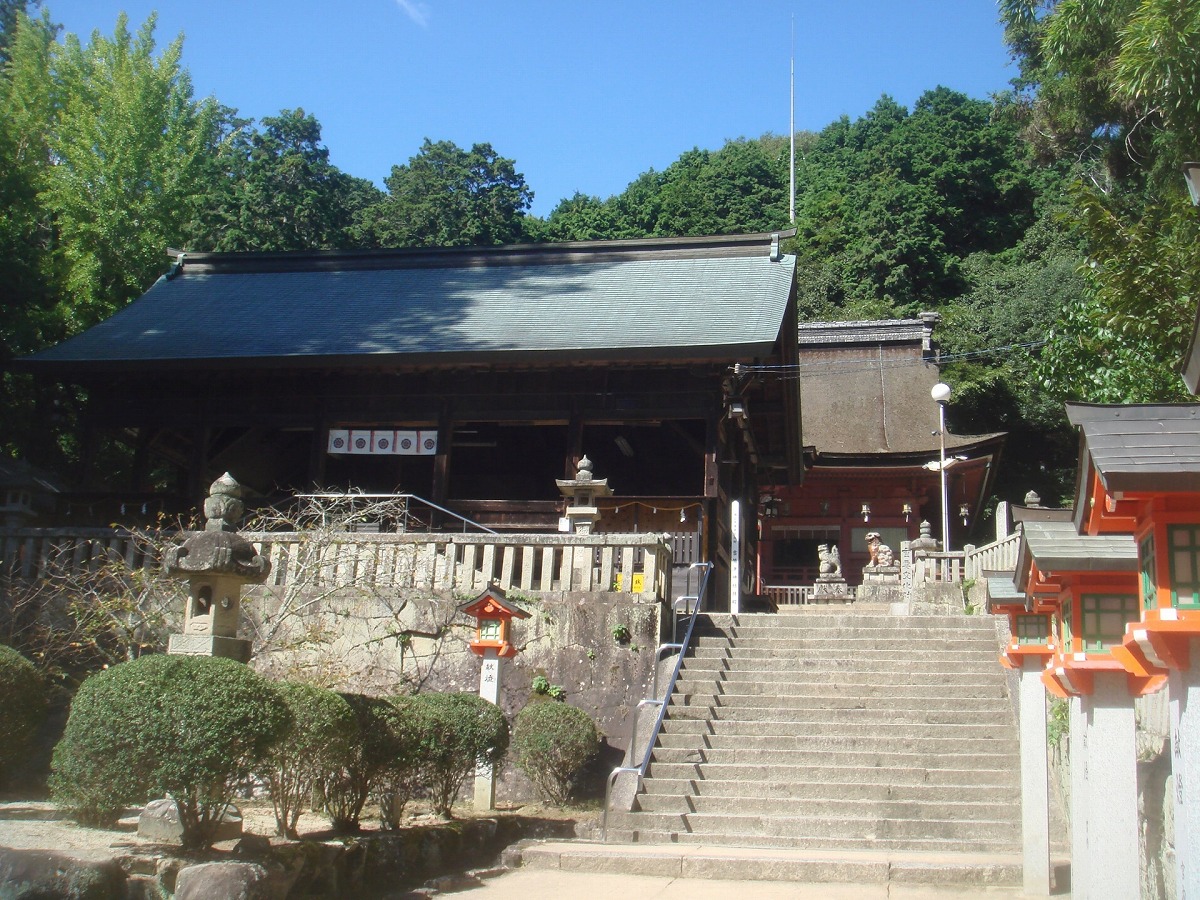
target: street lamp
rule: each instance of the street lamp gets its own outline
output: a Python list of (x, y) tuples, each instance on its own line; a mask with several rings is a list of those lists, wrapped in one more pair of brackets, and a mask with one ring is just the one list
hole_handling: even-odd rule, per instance
[(1200, 162), (1185, 162), (1183, 165), (1183, 173), (1187, 184), (1190, 197), (1193, 205), (1200, 206)]
[(943, 552), (949, 552), (950, 548), (945, 443), (945, 409), (952, 392), (950, 387), (940, 381), (931, 388), (931, 397), (939, 405), (939, 441), (940, 447), (939, 462)]

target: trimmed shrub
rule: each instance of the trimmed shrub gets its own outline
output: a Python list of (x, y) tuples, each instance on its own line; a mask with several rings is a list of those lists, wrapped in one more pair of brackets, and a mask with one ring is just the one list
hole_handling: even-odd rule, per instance
[(584, 711), (563, 703), (540, 702), (527, 705), (516, 717), (513, 736), (513, 750), (516, 764), (534, 784), (546, 800), (557, 806), (566, 805), (570, 800), (583, 774), (599, 750), (599, 737), (593, 721)]
[(259, 762), (289, 725), (286, 705), (270, 683), (241, 663), (221, 658), (153, 655), (120, 664), (85, 680), (73, 700), (64, 736), (55, 749), (50, 785), (54, 798), (85, 824), (113, 825), (127, 805), (141, 805), (157, 797), (170, 796), (178, 805), (185, 849), (207, 848), (225, 808), (233, 797), (235, 785)]
[(47, 695), (45, 682), (33, 664), (14, 649), (0, 644), (0, 785), (6, 781), (15, 765), (24, 759), (32, 740), (46, 715)]
[(385, 699), (359, 694), (345, 693), (340, 696), (349, 706), (356, 720), (358, 738), (345, 762), (327, 775), (322, 786), (326, 811), (336, 832), (342, 834), (353, 834), (359, 831), (362, 810), (373, 791), (404, 749), (401, 741), (399, 715), (396, 708)]
[(330, 772), (342, 770), (350, 761), (359, 741), (359, 727), (354, 711), (342, 696), (330, 690), (303, 683), (282, 682), (274, 684), (289, 711), (291, 721), (287, 730), (271, 748), (256, 773), (268, 784), (276, 818), (276, 830), (279, 835), (295, 838), (299, 815), (319, 781)]
[(478, 765), (486, 764), (496, 768), (503, 759), (509, 744), (509, 728), (500, 709), (477, 695), (464, 693), (427, 693), (414, 696), (411, 702), (420, 736), (421, 777), (435, 812), (450, 817), (452, 806), (467, 778), (473, 775)]
[(395, 709), (394, 727), (396, 740), (395, 755), (388, 766), (381, 772), (373, 790), (373, 795), (380, 808), (381, 824), (387, 830), (397, 829), (407, 803), (417, 794), (421, 787), (422, 771), (422, 749), (419, 711), (414, 707), (412, 695), (397, 695), (389, 700)]

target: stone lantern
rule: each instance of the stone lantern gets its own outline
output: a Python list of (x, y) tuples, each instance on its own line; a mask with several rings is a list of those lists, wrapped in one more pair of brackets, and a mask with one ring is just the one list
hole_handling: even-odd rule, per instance
[(600, 515), (596, 502), (596, 498), (611, 496), (613, 492), (606, 479), (593, 479), (593, 463), (585, 455), (578, 461), (576, 479), (558, 479), (556, 482), (560, 492), (569, 500), (565, 515), (569, 523), (569, 531), (576, 534), (592, 534)]
[(235, 531), (244, 510), (241, 486), (227, 473), (213, 483), (204, 504), (206, 523), (205, 530), (192, 536), (180, 545), (167, 549), (163, 570), (171, 577), (188, 580), (188, 595), (183, 634), (170, 635), (168, 650), (169, 654), (217, 656), (248, 662), (251, 651), (251, 642), (238, 636), (241, 590), (245, 584), (263, 584), (270, 571), (270, 563), (258, 553), (250, 542)]
[[(471, 651), (482, 657), (479, 697), (495, 705), (499, 705), (501, 677), (501, 660), (516, 656), (518, 651), (511, 641), (510, 625), (514, 618), (528, 618), (531, 614), (507, 601), (505, 590), (492, 583), (480, 596), (460, 607), (460, 611), (475, 618), (477, 623), (475, 639), (469, 643)], [(482, 764), (477, 769), (474, 787), (474, 804), (476, 809), (493, 809), (495, 804), (494, 774), (490, 765)]]

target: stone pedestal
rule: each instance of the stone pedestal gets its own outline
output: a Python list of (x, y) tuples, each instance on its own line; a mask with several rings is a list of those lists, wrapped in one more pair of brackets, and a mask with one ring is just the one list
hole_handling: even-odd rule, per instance
[(812, 602), (825, 604), (832, 603), (854, 603), (854, 598), (845, 579), (841, 577), (820, 576), (816, 580)]
[(245, 664), (250, 660), (252, 649), (252, 642), (246, 639), (216, 635), (194, 634), (171, 634), (169, 638), (167, 653), (175, 655), (208, 656), (228, 658)]
[(1140, 896), (1140, 873), (1134, 699), (1130, 694), (1125, 672), (1095, 672), (1092, 693), (1071, 700), (1071, 748), (1072, 896), (1077, 900)]
[(1049, 825), (1047, 727), (1045, 690), (1041, 677), (1043, 667), (1041, 658), (1030, 658), (1023, 661), (1019, 677), (1019, 711), (1023, 852), (1023, 889), (1026, 895), (1045, 896), (1051, 893), (1051, 874), (1049, 844)]
[(904, 600), (901, 578), (900, 567), (895, 565), (881, 566), (868, 565), (863, 568), (863, 581), (858, 592), (859, 602), (880, 603), (898, 603)]
[(1192, 665), (1186, 670), (1171, 670), (1168, 682), (1174, 791), (1174, 837), (1177, 895), (1181, 898), (1200, 898), (1200, 836), (1200, 804), (1197, 800), (1197, 786), (1200, 782), (1200, 654), (1200, 639), (1191, 638), (1188, 643)]

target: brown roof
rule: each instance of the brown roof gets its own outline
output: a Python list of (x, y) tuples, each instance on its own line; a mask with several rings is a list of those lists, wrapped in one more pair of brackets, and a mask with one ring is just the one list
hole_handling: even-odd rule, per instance
[[(817, 455), (834, 454), (853, 455), (938, 454), (939, 409), (929, 393), (940, 377), (932, 350), (932, 329), (937, 317), (928, 313), (919, 319), (803, 324), (799, 327), (799, 355), (804, 441)], [(947, 433), (947, 450), (971, 447), (985, 441), (999, 443), (1000, 435), (961, 436)]]

